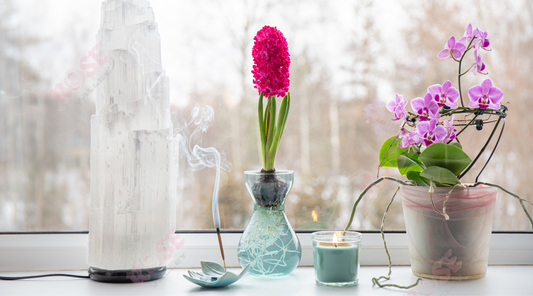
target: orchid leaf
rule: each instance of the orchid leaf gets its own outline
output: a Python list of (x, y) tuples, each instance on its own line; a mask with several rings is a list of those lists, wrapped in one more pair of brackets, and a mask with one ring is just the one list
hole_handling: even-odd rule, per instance
[(430, 180), (420, 176), (421, 172), (415, 171), (408, 171), (406, 175), (407, 179), (416, 182), (418, 186), (425, 186), (429, 187), (431, 182)]
[(450, 144), (438, 143), (434, 143), (426, 148), (421, 154), (419, 159), (427, 168), (435, 166), (440, 167), (446, 169), (450, 171), (456, 176), (460, 174), (471, 162), (471, 160), (469, 156), (459, 148), (455, 146)]
[(396, 137), (392, 137), (385, 141), (380, 150), (379, 159), (380, 167), (398, 167), (398, 159), (399, 155), (404, 155), (408, 158), (412, 159), (417, 154), (413, 149), (409, 152), (408, 148), (399, 148), (398, 145), (400, 144), (401, 140)]
[(398, 156), (398, 158), (397, 163), (399, 171), (402, 175), (406, 175), (408, 172), (413, 171), (420, 172), (424, 170), (424, 169), (418, 161), (418, 154), (413, 155), (415, 156), (409, 157), (404, 154), (402, 154)]
[(436, 183), (448, 186), (454, 185), (460, 183), (460, 182), (456, 176), (453, 172), (445, 168), (437, 166), (431, 166), (426, 169), (420, 173), (420, 176), (433, 181)]
[(453, 142), (449, 145), (452, 145), (456, 147), (457, 147), (462, 150), (462, 145), (460, 143), (456, 142)]

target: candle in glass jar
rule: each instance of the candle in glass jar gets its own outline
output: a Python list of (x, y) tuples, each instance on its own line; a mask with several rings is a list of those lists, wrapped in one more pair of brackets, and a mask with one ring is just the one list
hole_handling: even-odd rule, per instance
[(314, 233), (313, 234), (314, 257), (315, 269), (316, 282), (322, 285), (343, 286), (355, 285), (358, 281), (359, 258), (359, 247), (361, 239), (360, 233), (352, 232), (341, 232), (323, 231)]

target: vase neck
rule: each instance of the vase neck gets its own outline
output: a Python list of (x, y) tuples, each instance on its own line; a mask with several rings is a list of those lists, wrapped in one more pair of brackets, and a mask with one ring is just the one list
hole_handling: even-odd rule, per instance
[(269, 211), (285, 211), (284, 206), (284, 200), (281, 204), (270, 206), (264, 206), (257, 203), (255, 198), (253, 198), (254, 204), (254, 210)]
[(247, 171), (245, 174), (245, 183), (248, 190), (252, 197), (254, 204), (254, 208), (261, 208), (275, 210), (284, 210), (284, 206), (285, 200), (292, 186), (293, 180), (293, 171), (282, 171), (270, 173), (251, 172)]

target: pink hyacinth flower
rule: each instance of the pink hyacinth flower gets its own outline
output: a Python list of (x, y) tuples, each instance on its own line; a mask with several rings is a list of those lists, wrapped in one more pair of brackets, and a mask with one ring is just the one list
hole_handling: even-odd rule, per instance
[(434, 99), (437, 103), (440, 108), (445, 105), (453, 108), (457, 108), (457, 101), (459, 97), (459, 91), (453, 87), (451, 81), (448, 80), (441, 85), (437, 84), (433, 85), (428, 88), (428, 92), (432, 95)]
[(433, 119), (430, 121), (426, 121), (418, 123), (416, 130), (417, 135), (422, 139), (423, 143), (427, 146), (437, 142), (442, 143), (445, 138), (447, 134), (445, 128), (439, 125), (436, 125), (438, 119)]
[(442, 59), (445, 59), (451, 56), (452, 57), (457, 60), (461, 58), (462, 55), (466, 49), (466, 47), (463, 43), (455, 41), (455, 37), (451, 36), (448, 40), (445, 46), (444, 50), (443, 50), (438, 53), (438, 57)]
[(454, 116), (453, 114), (450, 118), (450, 120), (446, 120), (443, 122), (443, 126), (447, 133), (445, 138), (443, 141), (443, 142), (447, 142), (456, 138), (456, 134), (454, 133), (458, 130), (455, 129), (454, 122)]
[(477, 49), (474, 51), (475, 61), (472, 65), (471, 70), (474, 74), (475, 75), (478, 73), (483, 75), (487, 75), (488, 73), (487, 71), (483, 72), (484, 68), (485, 70), (485, 65), (482, 61), (481, 59), (481, 55), (477, 54)]
[(254, 65), (252, 70), (254, 87), (261, 93), (262, 91), (265, 97), (275, 96), (284, 97), (288, 91), (290, 82), (289, 77), (290, 56), (288, 50), (288, 44), (282, 33), (275, 27), (265, 26), (254, 36), (254, 44), (252, 49), (252, 53)]
[(440, 118), (439, 110), (439, 106), (435, 101), (430, 93), (427, 93), (424, 98), (416, 98), (411, 101), (411, 105), (414, 111), (418, 114), (421, 121), (425, 121), (430, 118), (434, 118), (436, 119)]
[(407, 103), (404, 99), (402, 95), (396, 94), (396, 95), (395, 99), (388, 102), (386, 106), (387, 109), (394, 114), (395, 118), (392, 118), (393, 121), (398, 121), (396, 120), (403, 119), (407, 114), (407, 110), (406, 112), (405, 107)]
[(488, 108), (495, 109), (500, 109), (500, 102), (503, 98), (503, 92), (498, 88), (493, 86), (491, 79), (485, 79), (481, 85), (477, 85), (470, 88), (468, 92), (468, 95), (470, 99), (469, 107), (474, 108), (478, 108), (484, 109)]

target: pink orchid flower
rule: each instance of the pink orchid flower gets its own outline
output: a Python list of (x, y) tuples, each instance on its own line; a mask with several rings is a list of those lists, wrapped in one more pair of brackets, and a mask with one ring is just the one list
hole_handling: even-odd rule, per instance
[(458, 90), (453, 87), (451, 81), (448, 80), (441, 85), (437, 84), (428, 87), (428, 92), (432, 95), (434, 99), (437, 103), (440, 108), (445, 105), (453, 108), (458, 107), (457, 102), (459, 95)]
[(503, 97), (503, 92), (498, 88), (493, 86), (491, 79), (485, 79), (481, 85), (477, 85), (472, 87), (468, 90), (468, 95), (470, 99), (469, 107), (474, 108), (478, 108), (484, 109), (488, 108), (495, 109), (500, 109), (500, 102)]
[(443, 50), (438, 53), (438, 57), (442, 59), (445, 59), (449, 57), (452, 57), (457, 60), (461, 58), (462, 55), (466, 49), (466, 47), (463, 43), (455, 41), (455, 37), (451, 36), (448, 40), (445, 46), (444, 50)]
[(475, 37), (473, 28), (470, 22), (467, 26), (466, 30), (463, 37), (459, 40), (459, 42), (464, 44), (467, 45), (469, 44), (473, 37)]
[(473, 33), (478, 39), (475, 46), (476, 48), (480, 48), (479, 47), (487, 51), (491, 51), (491, 49), (487, 49), (487, 48), (490, 44), (490, 43), (487, 37), (488, 35), (488, 33), (478, 28), (476, 28)]
[(483, 75), (487, 75), (489, 73), (487, 72), (483, 72), (484, 68), (485, 70), (485, 65), (482, 61), (481, 59), (481, 55), (477, 54), (477, 49), (474, 51), (475, 61), (472, 65), (471, 70), (474, 74), (475, 75), (478, 73)]
[(425, 121), (432, 117), (437, 119), (441, 117), (438, 111), (439, 107), (435, 101), (430, 93), (427, 93), (424, 98), (416, 98), (411, 101), (411, 105), (413, 109), (419, 116), (421, 121)]
[(396, 120), (403, 119), (407, 114), (407, 110), (406, 112), (405, 107), (407, 103), (404, 99), (402, 95), (396, 94), (396, 95), (395, 99), (388, 102), (386, 106), (387, 109), (394, 114), (395, 118), (392, 118), (393, 121), (398, 121)]
[(445, 138), (443, 141), (443, 142), (447, 142), (452, 140), (456, 138), (456, 136), (455, 132), (457, 131), (454, 126), (454, 116), (453, 114), (450, 118), (450, 120), (446, 120), (443, 122), (443, 126), (447, 133)]
[(415, 132), (411, 132), (403, 137), (398, 147), (401, 148), (405, 148), (409, 147), (409, 148), (414, 145), (419, 144), (422, 142), (422, 138), (418, 136), (419, 135)]
[(417, 135), (422, 139), (423, 143), (427, 146), (437, 142), (442, 143), (445, 138), (447, 133), (444, 127), (440, 125), (436, 125), (438, 119), (431, 119), (431, 121), (426, 121), (418, 123), (416, 130)]

